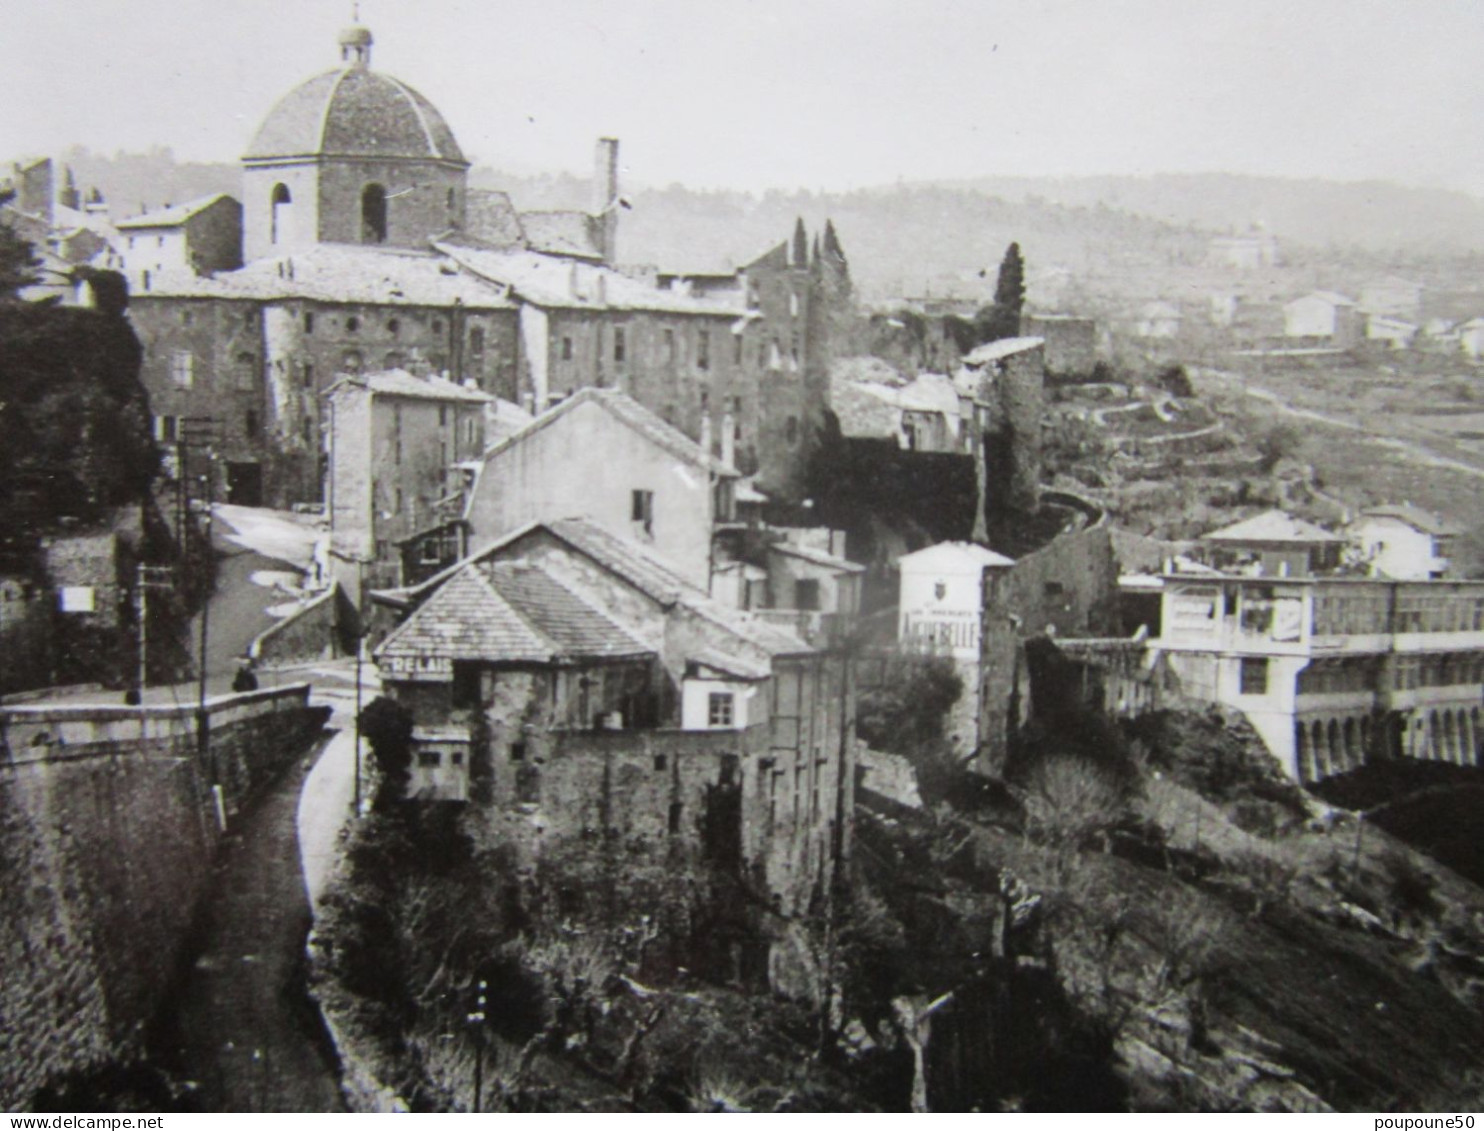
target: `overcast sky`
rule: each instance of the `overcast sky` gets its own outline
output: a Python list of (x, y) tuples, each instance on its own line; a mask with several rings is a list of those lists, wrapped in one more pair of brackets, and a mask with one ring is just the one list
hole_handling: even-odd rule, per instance
[[(1345, 179), (1380, 178), (1484, 193), (1483, 0), (743, 0), (362, 0), (362, 19), (376, 34), (375, 64), (421, 90), (441, 109), (471, 160), (514, 171), (587, 171), (593, 138), (619, 135), (630, 182), (740, 188), (840, 188), (896, 181), (996, 175), (1228, 171)], [(108, 152), (168, 145), (183, 159), (236, 160), (269, 107), (292, 85), (337, 63), (336, 32), (349, 21), (350, 0), (0, 0), (0, 157), (55, 151), (75, 142)]]

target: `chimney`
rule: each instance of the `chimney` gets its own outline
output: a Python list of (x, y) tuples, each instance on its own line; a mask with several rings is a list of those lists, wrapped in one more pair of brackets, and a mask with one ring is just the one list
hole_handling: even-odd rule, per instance
[(596, 144), (592, 207), (596, 225), (597, 249), (604, 263), (611, 266), (615, 260), (619, 207), (619, 143), (617, 138), (599, 138)]
[(699, 445), (705, 454), (710, 458), (713, 454), (712, 419), (708, 412), (702, 415)]
[(731, 413), (725, 413), (722, 418), (721, 453), (721, 461), (731, 467), (735, 467), (735, 422)]

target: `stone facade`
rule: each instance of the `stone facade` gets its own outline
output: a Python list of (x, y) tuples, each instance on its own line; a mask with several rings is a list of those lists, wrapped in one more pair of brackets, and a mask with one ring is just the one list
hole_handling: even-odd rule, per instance
[(141, 378), (149, 394), (159, 441), (174, 441), (184, 417), (213, 417), (217, 453), (222, 462), (255, 465), (260, 485), (256, 498), (233, 499), (224, 486), (218, 497), (253, 505), (286, 505), (323, 499), (327, 467), (328, 419), (325, 392), (342, 374), (401, 366), (421, 367), (496, 393), (513, 393), (516, 383), (517, 335), (514, 311), (491, 295), (483, 308), (451, 299), (445, 304), (328, 302), (292, 295), (295, 280), (283, 280), (290, 297), (272, 299), (153, 294), (133, 297), (129, 315), (145, 349)]
[(986, 572), (980, 642), (978, 768), (992, 774), (1001, 768), (1011, 735), (1027, 718), (1029, 690), (1022, 641), (1037, 634), (1072, 637), (1110, 636), (1119, 631), (1118, 565), (1109, 528), (1098, 526), (1058, 537), (1044, 548), (1017, 560), (1011, 567)]
[[(503, 650), (463, 669), (456, 659), (444, 669), (433, 651), (421, 662), (405, 656), (396, 630), (377, 651), (387, 692), (412, 708), (415, 727), (447, 738), (451, 728), (463, 728), (468, 740), (468, 798), (530, 860), (552, 837), (613, 836), (641, 850), (662, 853), (679, 844), (746, 875), (786, 913), (802, 913), (821, 892), (848, 848), (853, 784), (853, 687), (846, 661), (717, 604), (635, 545), (627, 548), (584, 522), (536, 526), (478, 556), (465, 570), (485, 561), (541, 570), (602, 613), (650, 655), (624, 658), (571, 654), (560, 664), (512, 660)], [(428, 583), (425, 608), (433, 615), (439, 584), (458, 584), (458, 573)], [(485, 614), (471, 612), (468, 623), (488, 624)], [(402, 629), (412, 632), (421, 613), (415, 611)]]
[(382, 563), (394, 573), (400, 564), (398, 543), (456, 513), (464, 490), (458, 463), (478, 459), (484, 450), (485, 406), (492, 398), (475, 390), (438, 379), (415, 377), (401, 370), (344, 378), (331, 387), (326, 398), (331, 419), (328, 493), (333, 553), (342, 560)]

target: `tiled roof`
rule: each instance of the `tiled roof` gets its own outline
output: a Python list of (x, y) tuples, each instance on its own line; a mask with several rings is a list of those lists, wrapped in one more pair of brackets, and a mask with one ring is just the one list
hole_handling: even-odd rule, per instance
[(393, 77), (362, 66), (347, 66), (315, 76), (291, 90), (269, 111), (243, 159), (248, 161), (324, 155), (400, 159), (442, 160), (466, 165), (465, 158), (443, 116), (424, 96)]
[(503, 290), (465, 272), (447, 258), (433, 254), (346, 245), (319, 245), (289, 254), (255, 261), (238, 270), (204, 278), (188, 272), (164, 273), (154, 282), (149, 293), (135, 297), (146, 299), (155, 296), (259, 299), (303, 298), (316, 301), (395, 305), (462, 306), (483, 309), (508, 309), (512, 307)]
[(1343, 538), (1319, 527), (1278, 510), (1271, 510), (1254, 517), (1201, 536), (1203, 541), (1230, 542), (1291, 542), (1300, 544), (1343, 542)]
[(1418, 531), (1436, 536), (1449, 536), (1461, 534), (1460, 528), (1444, 521), (1440, 517), (1422, 509), (1408, 504), (1401, 505), (1387, 505), (1364, 509), (1362, 515), (1397, 519), (1413, 527)]
[(502, 249), (521, 248), (525, 243), (525, 235), (520, 218), (508, 194), (501, 191), (470, 188), (466, 193), (464, 235), (480, 243)]
[(540, 530), (548, 533), (663, 607), (680, 605), (725, 630), (747, 644), (771, 655), (807, 654), (814, 650), (795, 634), (713, 600), (658, 556), (636, 542), (616, 536), (585, 517), (532, 522), (485, 546), (418, 585), (399, 590), (382, 591), (380, 597), (399, 603), (420, 594), (438, 592), (473, 563), (484, 561)]
[(771, 673), (767, 665), (750, 662), (742, 658), (710, 649), (702, 649), (691, 654), (689, 658), (691, 662), (725, 675), (747, 680), (757, 680), (766, 679)]
[(1311, 292), (1291, 301), (1288, 305), (1313, 299), (1318, 299), (1332, 306), (1355, 306), (1355, 301), (1337, 292), (1320, 290)]
[(542, 414), (523, 428), (491, 445), (484, 455), (487, 460), (523, 442), (528, 436), (552, 426), (582, 404), (596, 404), (677, 458), (724, 476), (738, 476), (736, 469), (707, 453), (691, 439), (620, 390), (587, 387), (580, 390)]
[(454, 659), (546, 664), (582, 659), (632, 658), (653, 655), (653, 651), (610, 618), (536, 566), (522, 562), (474, 562), (461, 569), (382, 643), (377, 657), (436, 656)]
[(192, 217), (220, 201), (229, 200), (236, 203), (235, 198), (225, 193), (216, 193), (180, 204), (148, 212), (118, 221), (116, 227), (121, 230), (147, 228), (175, 227), (183, 224)]
[(786, 542), (779, 542), (768, 545), (769, 552), (775, 552), (795, 557), (814, 564), (840, 572), (864, 572), (866, 567), (827, 552)]
[(587, 214), (576, 211), (535, 211), (519, 213), (520, 222), (524, 231), (528, 248), (532, 251), (567, 256), (576, 256), (593, 259), (602, 259), (601, 251), (593, 243)]
[(401, 369), (395, 369), (344, 377), (332, 384), (327, 391), (343, 388), (360, 388), (378, 394), (448, 402), (452, 401), (483, 404), (495, 401), (494, 397), (477, 389), (472, 389), (442, 378), (417, 376)]
[[(738, 294), (729, 302), (668, 290), (600, 265), (533, 251), (503, 251), (475, 247), (440, 239), (433, 246), (476, 275), (511, 290), (534, 305), (553, 308), (640, 310), (686, 314), (704, 314), (736, 319), (749, 313)], [(521, 222), (529, 228), (528, 215)]]
[(992, 566), (1000, 567), (1014, 565), (1014, 560), (978, 544), (955, 541), (947, 541), (898, 557), (898, 565), (908, 562), (919, 565), (939, 562), (968, 565), (973, 567)]
[[(1015, 354), (1025, 352), (1044, 345), (1044, 339), (1039, 337), (1015, 337), (986, 343), (977, 347), (963, 358), (965, 364), (976, 366), (1006, 358)], [(1171, 306), (1170, 311), (1177, 313)]]
[(542, 637), (551, 642), (557, 657), (623, 657), (652, 654), (652, 650), (616, 622), (538, 567), (523, 562), (495, 562), (482, 564), (478, 567), (495, 589)]

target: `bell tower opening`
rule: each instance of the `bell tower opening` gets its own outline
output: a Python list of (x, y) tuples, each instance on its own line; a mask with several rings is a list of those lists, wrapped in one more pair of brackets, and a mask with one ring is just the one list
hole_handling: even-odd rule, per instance
[(271, 196), (270, 242), (275, 245), (289, 241), (291, 229), (292, 205), (292, 194), (285, 184), (279, 183), (274, 186)]
[(367, 244), (381, 244), (386, 242), (388, 232), (387, 217), (387, 196), (385, 188), (379, 184), (371, 183), (363, 189), (361, 201), (362, 237), (361, 242)]

